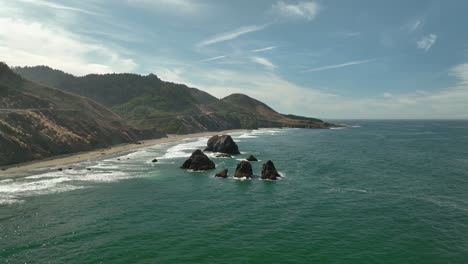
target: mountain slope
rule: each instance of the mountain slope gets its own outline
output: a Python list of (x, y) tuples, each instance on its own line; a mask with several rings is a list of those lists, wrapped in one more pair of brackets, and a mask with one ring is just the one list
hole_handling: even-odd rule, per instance
[(141, 138), (156, 136), (158, 134), (144, 133), (129, 125), (117, 115), (103, 106), (89, 99), (56, 89), (45, 87), (23, 79), (9, 68), (6, 64), (0, 63), (0, 165), (4, 165), (44, 158), (50, 156), (94, 149), (100, 147), (105, 147), (121, 143), (133, 142)]
[(259, 101), (244, 95), (232, 95), (220, 100), (203, 91), (180, 84), (163, 81), (153, 74), (142, 76), (134, 74), (109, 74), (99, 75), (93, 74), (81, 77), (77, 77), (45, 66), (14, 68), (17, 73), (30, 80), (88, 97), (103, 104), (127, 119), (134, 125), (141, 128), (158, 130), (168, 133), (185, 133), (243, 128), (252, 129), (262, 127), (278, 127), (283, 126), (321, 128), (327, 128), (330, 124), (317, 119), (310, 119), (299, 117), (291, 118), (278, 113)]
[(243, 94), (232, 94), (220, 100), (225, 103), (248, 112), (255, 116), (260, 127), (287, 127), (310, 128), (327, 128), (333, 126), (332, 124), (325, 122), (320, 119), (289, 115), (280, 114), (267, 105), (255, 99)]

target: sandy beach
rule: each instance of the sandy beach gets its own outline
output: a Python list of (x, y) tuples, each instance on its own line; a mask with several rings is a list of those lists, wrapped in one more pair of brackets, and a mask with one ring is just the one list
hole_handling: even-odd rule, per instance
[(70, 164), (77, 163), (89, 160), (93, 160), (120, 153), (135, 150), (142, 148), (159, 144), (173, 142), (189, 138), (203, 137), (216, 135), (236, 132), (245, 131), (243, 130), (225, 130), (227, 131), (209, 132), (198, 133), (182, 135), (168, 135), (168, 137), (157, 139), (140, 141), (141, 144), (130, 143), (118, 145), (111, 147), (89, 151), (51, 157), (46, 159), (7, 166), (1, 169), (5, 169), (0, 172), (0, 177), (7, 174), (22, 172), (41, 168), (62, 166)]

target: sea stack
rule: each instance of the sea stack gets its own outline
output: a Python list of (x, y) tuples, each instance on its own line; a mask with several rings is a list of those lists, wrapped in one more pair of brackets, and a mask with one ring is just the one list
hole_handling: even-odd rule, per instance
[(215, 166), (214, 162), (209, 159), (201, 150), (195, 150), (192, 154), (189, 159), (185, 161), (181, 167), (183, 169), (190, 169), (194, 171), (199, 171), (210, 170), (215, 168)]
[(245, 160), (250, 161), (258, 161), (258, 159), (252, 155), (251, 155)]
[(240, 154), (237, 144), (234, 141), (231, 136), (227, 135), (215, 135), (209, 139), (207, 143), (207, 148), (204, 150), (207, 151), (218, 152), (230, 154)]
[(278, 177), (281, 177), (277, 171), (275, 167), (273, 162), (270, 160), (268, 160), (264, 165), (263, 163), (261, 174), (261, 179), (276, 180), (277, 180)]
[(226, 169), (223, 170), (215, 174), (215, 177), (227, 178), (228, 176), (228, 170)]
[(251, 178), (253, 175), (252, 167), (250, 163), (247, 161), (242, 161), (238, 163), (235, 171), (235, 175), (233, 175), (237, 178)]

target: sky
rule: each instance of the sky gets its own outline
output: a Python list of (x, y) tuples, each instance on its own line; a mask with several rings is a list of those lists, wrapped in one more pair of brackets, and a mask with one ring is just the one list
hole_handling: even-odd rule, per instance
[(45, 65), (79, 76), (94, 73), (117, 73), (128, 72), (142, 74), (154, 73), (163, 80), (180, 83), (206, 91), (219, 98), (235, 93), (243, 93), (265, 102), (280, 112), (332, 119), (468, 119), (468, 15), (468, 0), (430, 0), (424, 1), (388, 0), (306, 0), (302, 1), (274, 0), (43, 0), (0, 0), (0, 60), (12, 66)]

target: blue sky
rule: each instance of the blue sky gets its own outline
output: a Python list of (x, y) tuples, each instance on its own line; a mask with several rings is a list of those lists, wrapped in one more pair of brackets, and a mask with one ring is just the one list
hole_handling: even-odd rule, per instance
[(297, 1), (278, 0), (232, 1), (198, 0), (61, 0), (0, 0), (0, 59), (12, 66), (35, 65), (46, 65), (78, 75), (114, 72), (153, 73), (165, 80), (182, 83), (204, 90), (220, 98), (236, 92), (244, 93), (264, 101), (279, 111), (323, 118), (468, 118), (468, 34), (464, 26), (468, 24), (468, 2), (463, 0), (393, 1), (364, 0), (348, 1), (335, 0)]

